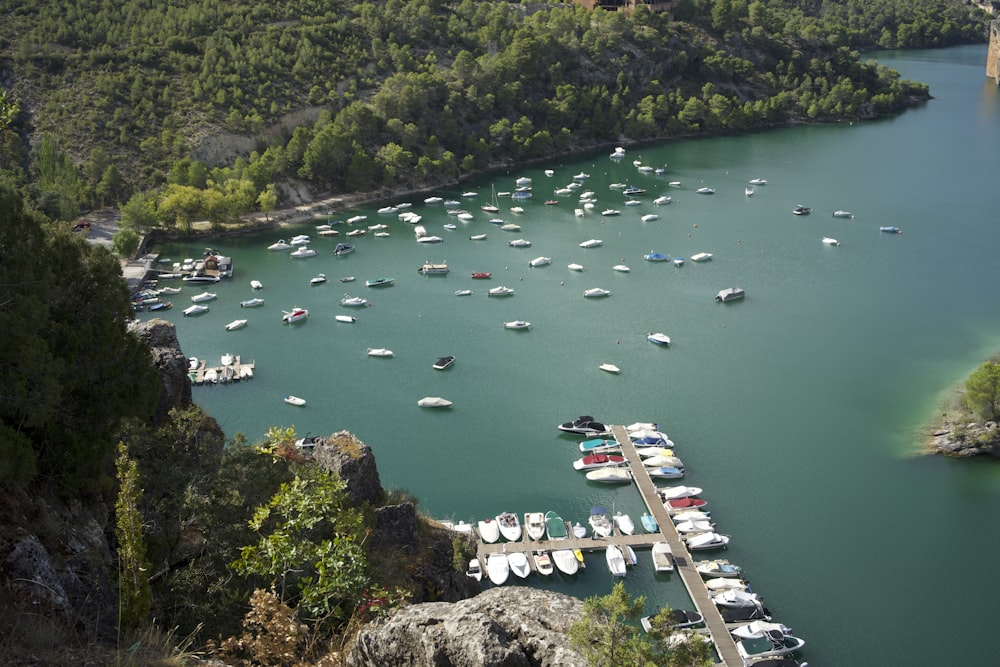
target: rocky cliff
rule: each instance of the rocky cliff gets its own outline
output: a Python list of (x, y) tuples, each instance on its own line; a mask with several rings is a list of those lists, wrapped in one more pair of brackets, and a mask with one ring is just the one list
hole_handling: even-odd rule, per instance
[(381, 667), (406, 665), (410, 667), (568, 667), (586, 664), (582, 657), (568, 647), (567, 634), (570, 625), (582, 616), (582, 604), (580, 600), (562, 594), (521, 587), (508, 586), (489, 590), (473, 598), (454, 603), (435, 602), (408, 606), (394, 612), (387, 619), (366, 625), (358, 635), (346, 661), (350, 667)]
[(154, 319), (146, 322), (135, 322), (132, 326), (132, 332), (147, 341), (151, 349), (153, 363), (161, 378), (162, 389), (160, 398), (153, 416), (153, 423), (161, 423), (173, 407), (192, 404), (192, 391), (191, 384), (187, 376), (189, 362), (181, 350), (174, 325), (164, 319)]
[(929, 446), (932, 451), (949, 456), (963, 458), (985, 456), (1000, 458), (1000, 424), (990, 421), (989, 422), (949, 423), (935, 430), (931, 435)]

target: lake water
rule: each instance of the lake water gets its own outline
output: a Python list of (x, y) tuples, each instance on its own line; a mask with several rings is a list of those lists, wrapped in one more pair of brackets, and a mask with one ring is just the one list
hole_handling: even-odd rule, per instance
[[(727, 558), (743, 566), (775, 616), (808, 642), (801, 656), (814, 665), (990, 665), (997, 622), (992, 565), (1000, 554), (1000, 466), (914, 455), (929, 420), (963, 377), (1000, 347), (997, 187), (1000, 170), (1000, 90), (984, 77), (985, 45), (936, 51), (881, 53), (880, 60), (930, 87), (935, 100), (895, 118), (870, 123), (811, 126), (629, 149), (620, 163), (600, 154), (496, 175), (463, 186), (480, 194), (464, 203), (475, 219), (464, 224), (412, 197), (429, 233), (445, 237), (440, 245), (415, 244), (412, 227), (369, 209), (345, 213), (388, 224), (391, 238), (356, 238), (357, 253), (336, 259), (330, 251), (337, 240), (317, 237), (312, 224), (217, 243), (218, 250), (235, 257), (236, 277), (211, 289), (220, 295), (203, 317), (183, 318), (180, 311), (201, 288), (187, 285), (166, 318), (176, 322), (184, 353), (213, 360), (230, 351), (257, 362), (257, 380), (240, 385), (194, 389), (194, 397), (231, 433), (257, 439), (269, 425), (293, 426), (302, 435), (349, 429), (373, 447), (384, 486), (410, 490), (426, 514), (470, 521), (504, 511), (554, 510), (582, 522), (597, 503), (638, 516), (644, 510), (636, 490), (589, 484), (570, 467), (579, 440), (561, 435), (554, 426), (586, 413), (613, 424), (658, 420), (687, 464), (687, 483), (703, 487), (719, 531), (732, 536)], [(628, 590), (655, 605), (690, 606), (680, 579), (653, 575), (648, 553), (640, 553), (640, 566), (625, 579)], [(501, 197), (503, 219), (523, 226), (521, 233), (502, 232), (478, 209), (498, 190), (512, 190), (517, 176), (533, 177), (534, 197), (516, 217)], [(581, 597), (606, 593), (613, 583), (597, 551), (576, 581), (531, 582)], [(596, 208), (581, 219), (574, 216), (577, 198), (552, 195), (580, 171), (591, 174), (582, 189), (596, 192)], [(299, 261), (264, 247), (296, 233), (312, 233), (319, 256)], [(710, 251), (715, 259), (682, 267), (642, 260), (650, 250), (683, 257)], [(240, 309), (253, 278), (264, 282), (262, 309)], [(312, 311), (306, 324), (282, 326), (281, 311), (297, 305)], [(630, 207), (610, 184), (626, 182), (648, 190)], [(424, 278), (415, 271), (425, 261), (448, 261), (450, 275)], [(448, 411), (420, 410), (415, 402), (427, 394), (455, 401)], [(374, 306), (350, 312), (337, 303), (345, 292), (370, 298)], [(731, 285), (745, 288), (746, 300), (720, 305), (712, 297)], [(173, 245), (159, 249), (176, 259), (201, 254), (201, 245)], [(518, 292), (506, 300), (486, 297), (486, 289), (504, 283)], [(638, 172), (631, 161), (669, 166), (664, 175)], [(444, 373), (430, 368), (437, 357), (451, 354), (458, 362)], [(395, 277), (390, 289), (366, 289), (365, 278)], [(533, 323), (530, 331), (506, 331), (501, 323), (519, 318)], [(608, 299), (583, 299), (582, 292), (596, 286), (613, 291)], [(669, 349), (645, 341), (652, 330), (674, 339)], [(748, 199), (743, 186), (754, 176), (769, 180)], [(251, 321), (243, 331), (226, 332), (223, 325), (241, 316)], [(390, 347), (393, 359), (368, 358), (368, 347)], [(281, 402), (289, 392), (309, 401), (300, 409)], [(533, 241), (529, 249), (510, 248), (506, 242), (519, 236)], [(551, 256), (551, 266), (528, 268), (535, 256)], [(311, 288), (308, 279), (322, 271), (331, 281)], [(492, 281), (471, 281), (472, 271), (492, 271)], [(620, 366), (620, 376), (599, 371), (602, 361)], [(598, 249), (577, 247), (591, 237), (605, 241)], [(814, 208), (810, 216), (791, 215), (799, 203)], [(658, 194), (673, 195), (669, 206), (651, 205)], [(333, 316), (352, 312), (356, 324), (337, 323)], [(854, 211), (854, 219), (833, 218), (836, 209)], [(885, 224), (901, 227), (899, 236), (879, 232)], [(617, 218), (599, 215), (608, 206), (622, 210)], [(638, 218), (654, 211), (661, 219), (643, 224)], [(631, 266), (630, 274), (611, 271), (619, 262)], [(694, 193), (701, 186), (715, 187), (715, 196)]]

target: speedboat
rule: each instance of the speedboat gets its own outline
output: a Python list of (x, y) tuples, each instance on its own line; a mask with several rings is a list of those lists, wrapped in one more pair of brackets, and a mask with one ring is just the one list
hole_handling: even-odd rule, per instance
[(515, 294), (515, 290), (511, 288), (504, 286), (500, 286), (492, 288), (488, 291), (488, 296), (510, 296)]
[(611, 217), (620, 215), (620, 210), (614, 209), (606, 209), (602, 211), (601, 215), (608, 217)]
[(424, 199), (424, 203), (428, 205), (434, 205), (439, 204), (443, 202), (443, 198), (436, 196), (432, 196)]
[[(704, 616), (698, 612), (686, 610), (675, 610), (671, 610), (669, 629), (680, 629), (693, 627), (704, 623)], [(640, 624), (647, 633), (652, 632), (653, 628), (651, 622), (655, 615), (640, 618)]]
[(646, 261), (655, 262), (660, 262), (669, 261), (670, 257), (665, 254), (651, 251), (643, 256)]
[(583, 296), (586, 298), (597, 298), (609, 296), (611, 294), (610, 290), (602, 288), (591, 288), (584, 291)]
[(712, 596), (712, 600), (717, 606), (729, 608), (746, 607), (754, 607), (760, 604), (760, 598), (756, 593), (740, 590), (726, 590)]
[(755, 189), (751, 186), (747, 186), (746, 188), (745, 186), (745, 196), (748, 197), (752, 197), (755, 193)]
[(521, 225), (514, 223), (504, 223), (499, 226), (502, 231), (514, 232), (518, 232), (522, 230)]
[(527, 321), (519, 320), (512, 321), (504, 322), (504, 328), (512, 330), (526, 330), (531, 327), (531, 323)]
[(478, 522), (478, 532), (483, 542), (490, 543), (494, 543), (498, 541), (500, 536), (499, 527), (495, 520), (488, 518)]
[(529, 261), (529, 266), (534, 268), (544, 266), (551, 264), (552, 260), (550, 257), (543, 256), (539, 256)]
[(702, 492), (702, 488), (681, 485), (679, 486), (657, 487), (656, 492), (662, 501), (672, 500), (694, 496), (699, 496)]
[(584, 539), (587, 535), (587, 528), (578, 521), (571, 527), (574, 538), (579, 539)]
[(658, 467), (648, 468), (647, 473), (651, 478), (666, 479), (679, 479), (684, 477), (684, 471), (679, 468), (671, 466), (660, 466)]
[(763, 637), (770, 633), (777, 631), (785, 635), (791, 634), (792, 629), (780, 623), (775, 623), (763, 620), (755, 620), (731, 629), (731, 634), (738, 639), (754, 639)]
[(575, 180), (585, 180), (590, 178), (590, 174), (584, 173), (585, 172), (581, 172), (571, 177)]
[(250, 281), (250, 285), (253, 290), (258, 290), (263, 289), (263, 285), (262, 282), (256, 279), (254, 279)]
[(626, 576), (626, 563), (623, 555), (620, 549), (615, 545), (611, 544), (606, 547), (606, 560), (609, 570), (613, 576), (620, 577)]
[(319, 285), (327, 282), (327, 278), (325, 274), (321, 273), (309, 280), (311, 286)]
[(764, 620), (768, 621), (772, 618), (768, 608), (759, 601), (755, 604), (741, 607), (727, 607), (720, 610), (725, 623), (735, 623), (746, 622), (754, 620)]
[[(453, 405), (452, 401), (439, 397), (433, 397), (430, 396), (419, 399), (417, 403), (419, 407), (428, 408), (446, 408)], [(392, 356), (391, 354), (389, 355), (382, 355), (385, 356)]]
[(356, 280), (356, 276), (345, 276), (340, 278), (340, 282), (343, 283), (348, 283), (353, 282)]
[(529, 512), (524, 514), (524, 525), (523, 530), (527, 537), (532, 540), (540, 540), (544, 538), (546, 526), (545, 519), (545, 514), (541, 512)]
[(726, 590), (749, 590), (749, 584), (745, 581), (739, 578), (733, 578), (717, 577), (705, 580), (704, 583), (707, 589), (711, 592), (718, 592)]
[(495, 518), (501, 534), (507, 541), (514, 542), (519, 541), (522, 535), (522, 531), (519, 520), (516, 514), (512, 512), (503, 512)]
[(794, 636), (785, 634), (778, 630), (772, 630), (760, 638), (744, 639), (737, 642), (737, 649), (741, 656), (748, 660), (755, 658), (781, 656), (800, 650), (805, 644), (804, 640)]
[(678, 533), (683, 535), (687, 534), (706, 533), (710, 533), (713, 529), (715, 525), (713, 522), (706, 520), (700, 520), (698, 521), (682, 521), (675, 524), (675, 529)]
[(317, 255), (317, 251), (306, 246), (301, 246), (292, 252), (288, 255), (293, 258), (306, 258), (311, 257)]
[(685, 541), (689, 550), (707, 550), (723, 548), (727, 547), (730, 540), (728, 536), (719, 534), (714, 532), (704, 532), (695, 534), (685, 537)]
[(628, 196), (633, 196), (645, 194), (646, 190), (639, 187), (633, 186), (629, 186), (622, 191), (623, 195)]
[(649, 533), (655, 533), (659, 532), (659, 526), (654, 516), (648, 513), (644, 513), (641, 517), (641, 523), (645, 531)]
[(715, 190), (710, 187), (701, 187), (696, 190), (696, 193), (700, 194), (707, 195), (715, 194)]
[(619, 264), (612, 267), (614, 271), (627, 273), (631, 271), (629, 266), (623, 264)]
[(559, 430), (569, 433), (573, 433), (581, 435), (598, 435), (608, 432), (608, 428), (604, 423), (596, 421), (592, 416), (587, 415), (583, 415), (572, 421), (558, 425)]
[(516, 239), (508, 242), (508, 246), (516, 248), (526, 248), (531, 246), (531, 242), (525, 239)]
[(901, 228), (894, 226), (880, 226), (879, 231), (884, 233), (901, 234)]
[(298, 246), (307, 245), (310, 241), (310, 236), (302, 234), (301, 235), (297, 235), (288, 242), (293, 246)]
[(698, 510), (686, 510), (670, 515), (671, 521), (675, 524), (688, 521), (710, 521), (712, 513)]
[(480, 233), (482, 234), (478, 234), (472, 235), (468, 239), (475, 241), (486, 240), (488, 236), (484, 233)]
[(710, 260), (714, 257), (711, 253), (703, 252), (691, 255), (690, 260), (696, 262), (702, 262)]
[(635, 527), (634, 523), (628, 515), (619, 511), (615, 513), (613, 520), (615, 527), (622, 533), (626, 535), (634, 535)]
[(675, 513), (687, 510), (704, 508), (708, 504), (706, 500), (698, 498), (687, 497), (671, 499), (664, 501), (664, 507), (668, 513)]
[(572, 271), (576, 271), (579, 272), (584, 270), (584, 266), (578, 263), (571, 263), (567, 265), (567, 268)]
[(293, 246), (285, 241), (286, 240), (282, 239), (268, 246), (267, 245), (267, 250), (271, 251), (290, 250)]
[(647, 340), (658, 345), (669, 346), (671, 342), (670, 337), (665, 334), (661, 332), (647, 334)]
[(355, 317), (347, 315), (335, 315), (335, 320), (340, 322), (349, 323), (354, 323), (358, 320)]
[(363, 307), (368, 305), (368, 300), (361, 297), (353, 297), (347, 294), (340, 300), (340, 305), (347, 307)]
[(705, 561), (697, 562), (695, 568), (701, 576), (715, 578), (722, 577), (739, 578), (742, 574), (742, 568), (723, 559), (717, 559)]
[(234, 331), (242, 328), (246, 326), (248, 322), (246, 319), (238, 319), (232, 321), (225, 326), (226, 331)]
[(346, 221), (348, 225), (352, 225), (356, 223), (364, 221), (369, 216), (365, 215), (356, 215), (349, 218)]
[(434, 263), (427, 261), (416, 271), (423, 275), (444, 275), (450, 272), (446, 262)]
[(660, 572), (672, 572), (674, 568), (672, 553), (669, 543), (663, 541), (652, 544), (651, 556), (655, 571)]
[(282, 399), (288, 404), (296, 406), (302, 406), (306, 405), (305, 399), (292, 395), (287, 395)]
[(672, 197), (667, 195), (663, 195), (658, 197), (654, 199), (652, 203), (655, 205), (666, 205), (672, 203)]
[(795, 206), (792, 211), (795, 215), (803, 216), (811, 214), (812, 209), (801, 204)]
[(560, 540), (567, 539), (568, 535), (566, 524), (560, 515), (553, 511), (547, 511), (544, 518), (545, 524), (545, 535), (548, 540)]
[(854, 215), (851, 211), (843, 210), (837, 210), (833, 212), (833, 217), (842, 218), (849, 218), (853, 219)]
[(217, 299), (217, 294), (209, 292), (202, 292), (202, 293), (195, 295), (191, 297), (191, 301), (195, 303), (199, 303), (211, 301)]
[(349, 254), (355, 251), (355, 245), (348, 243), (338, 243), (333, 250), (333, 254), (337, 256), (341, 256)]
[(152, 312), (163, 310), (168, 310), (172, 308), (172, 302), (162, 302), (162, 301), (150, 305), (148, 309)]
[(606, 439), (596, 438), (584, 441), (580, 445), (581, 452), (588, 453), (594, 453), (615, 451), (620, 453), (620, 445), (615, 439)]
[(182, 311), (183, 316), (190, 316), (199, 315), (209, 311), (209, 307), (198, 304), (196, 304), (187, 308)]
[(588, 521), (596, 538), (609, 537), (612, 533), (612, 524), (608, 518), (607, 511), (604, 507), (596, 506), (591, 509), (591, 513)]
[(822, 237), (822, 243), (833, 246), (840, 246), (840, 242), (836, 239), (829, 237)]
[(444, 357), (438, 358), (436, 362), (431, 366), (436, 370), (444, 370), (451, 367), (455, 361), (455, 356), (446, 356)]
[(507, 554), (503, 553), (491, 553), (487, 559), (487, 573), (488, 577), (493, 584), (499, 586), (505, 583), (509, 577), (510, 567)]
[[(644, 459), (643, 462), (644, 466), (652, 470), (663, 468), (672, 468), (680, 470), (684, 468), (683, 462), (677, 456), (660, 454)], [(661, 451), (673, 451), (668, 449), (660, 448)]]
[(473, 272), (470, 278), (479, 280), (486, 279), (491, 279), (492, 274), (488, 272)]
[(579, 243), (579, 247), (584, 248), (592, 248), (599, 247), (603, 245), (603, 240), (597, 239), (589, 239), (589, 240)]
[(553, 550), (551, 555), (553, 563), (558, 570), (564, 574), (571, 576), (577, 572), (579, 567), (579, 563), (573, 551), (568, 549)]
[(430, 244), (443, 242), (443, 238), (435, 235), (428, 236), (424, 236), (417, 239), (418, 243)]
[(526, 578), (530, 573), (530, 564), (526, 555), (521, 551), (509, 553), (507, 557), (510, 569), (517, 577)]
[(477, 581), (481, 581), (482, 575), (482, 569), (479, 560), (476, 558), (472, 558), (469, 563), (466, 573), (467, 576), (476, 580)]
[(552, 560), (547, 552), (543, 550), (533, 551), (533, 558), (536, 569), (540, 575), (547, 576), (553, 574), (553, 565)]
[(591, 470), (599, 468), (620, 466), (626, 463), (626, 459), (622, 455), (599, 453), (590, 454), (574, 461), (572, 466), (577, 470)]
[(660, 215), (651, 213), (647, 214), (641, 216), (640, 221), (643, 222), (649, 222), (657, 220)]
[(753, 178), (748, 181), (749, 185), (760, 186), (766, 186), (768, 182), (766, 179), (760, 178)]
[(373, 357), (390, 358), (394, 356), (394, 352), (387, 348), (367, 348), (367, 355)]
[(291, 311), (283, 311), (282, 321), (287, 324), (298, 322), (307, 319), (309, 315), (309, 311), (306, 309), (298, 307), (294, 307)]
[(727, 302), (741, 299), (745, 297), (745, 291), (739, 287), (732, 287), (724, 289), (717, 293), (715, 300), (719, 302)]
[(602, 363), (599, 367), (600, 370), (607, 372), (616, 374), (620, 372), (620, 368), (614, 364), (608, 363)]
[(394, 278), (378, 277), (366, 280), (366, 286), (371, 287), (386, 287), (394, 285)]

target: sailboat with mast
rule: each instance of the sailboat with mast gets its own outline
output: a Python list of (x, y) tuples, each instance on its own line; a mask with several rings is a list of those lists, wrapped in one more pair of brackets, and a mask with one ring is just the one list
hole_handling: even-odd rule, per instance
[(492, 196), (491, 201), (481, 206), (481, 210), (488, 213), (498, 213), (500, 209), (499, 209), (496, 191), (495, 184), (492, 187)]

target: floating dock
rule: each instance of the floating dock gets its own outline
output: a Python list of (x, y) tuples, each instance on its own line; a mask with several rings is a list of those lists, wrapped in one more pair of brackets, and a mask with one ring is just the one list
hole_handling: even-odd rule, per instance
[[(253, 379), (255, 370), (255, 361), (243, 362), (240, 356), (236, 354), (232, 363), (227, 365), (208, 366), (206, 360), (200, 360), (195, 368), (188, 370), (188, 377), (194, 385), (216, 384), (226, 384)], [(215, 380), (211, 379), (214, 374)]]
[[(634, 481), (650, 514), (655, 518), (659, 528), (659, 533), (624, 535), (615, 527), (610, 538), (572, 538), (557, 540), (530, 540), (525, 533), (521, 541), (486, 543), (480, 539), (477, 544), (477, 553), (480, 563), (486, 563), (489, 554), (498, 552), (511, 553), (520, 551), (526, 555), (532, 571), (536, 571), (531, 553), (540, 550), (577, 549), (584, 551), (603, 551), (610, 544), (643, 548), (665, 540), (670, 546), (675, 566), (675, 572), (679, 574), (696, 609), (703, 616), (706, 629), (723, 664), (729, 667), (742, 667), (744, 662), (739, 654), (734, 640), (699, 573), (685, 543), (675, 529), (674, 524), (657, 494), (655, 486), (623, 425), (610, 426), (613, 437), (621, 447)], [(567, 521), (568, 536), (574, 534)]]

